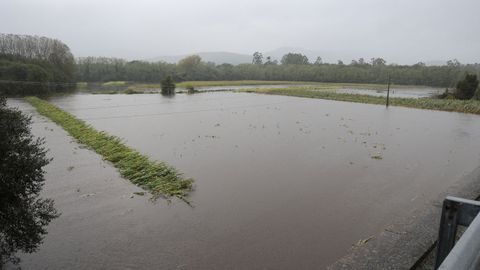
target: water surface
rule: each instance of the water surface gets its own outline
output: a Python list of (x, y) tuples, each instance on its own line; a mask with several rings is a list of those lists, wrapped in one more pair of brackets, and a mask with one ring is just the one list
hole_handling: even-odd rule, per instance
[[(76, 95), (54, 98), (52, 102), (101, 130), (123, 138), (127, 144), (154, 159), (165, 161), (177, 168), (187, 176), (195, 178), (195, 189), (189, 197), (195, 207), (191, 208), (180, 202), (151, 204), (147, 202), (127, 204), (133, 210), (118, 218), (106, 218), (101, 215), (88, 215), (89, 223), (63, 236), (70, 239), (70, 245), (85, 238), (102, 245), (101, 253), (82, 251), (70, 255), (69, 262), (77, 269), (86, 263), (71, 263), (73, 259), (88, 256), (104, 265), (128, 265), (148, 269), (322, 269), (347, 253), (358, 240), (375, 236), (399, 217), (407, 216), (433, 202), (441, 192), (478, 166), (480, 159), (480, 117), (473, 115), (382, 106), (291, 97), (242, 93), (214, 92), (194, 95), (177, 95), (171, 98), (155, 95)], [(39, 256), (30, 258), (29, 263), (51, 263)], [(51, 238), (62, 237), (65, 231), (50, 231)], [(113, 199), (104, 199), (114, 209), (120, 208)], [(108, 185), (132, 185), (119, 181), (110, 181)], [(53, 247), (42, 254), (56, 252)], [(64, 212), (75, 206), (64, 206)], [(59, 258), (58, 265), (68, 260)]]

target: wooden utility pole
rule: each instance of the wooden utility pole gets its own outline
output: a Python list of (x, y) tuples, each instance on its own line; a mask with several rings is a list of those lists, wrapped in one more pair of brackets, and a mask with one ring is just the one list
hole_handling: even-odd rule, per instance
[(389, 105), (389, 96), (391, 81), (390, 74), (388, 77), (387, 95), (386, 104), (387, 109)]

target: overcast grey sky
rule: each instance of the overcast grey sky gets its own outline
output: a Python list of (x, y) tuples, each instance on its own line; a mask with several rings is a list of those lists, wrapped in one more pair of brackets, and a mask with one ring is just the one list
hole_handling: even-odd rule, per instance
[(60, 39), (69, 45), (76, 56), (111, 56), (129, 58), (150, 58), (161, 55), (173, 55), (207, 51), (226, 51), (251, 54), (255, 51), (268, 51), (283, 46), (297, 47), (335, 54), (369, 58), (373, 56), (384, 57), (388, 62), (405, 63), (456, 58), (463, 62), (480, 62), (480, 0), (301, 0), (291, 1), (269, 0), (173, 0), (166, 1), (138, 0), (0, 0), (0, 32), (48, 36)]

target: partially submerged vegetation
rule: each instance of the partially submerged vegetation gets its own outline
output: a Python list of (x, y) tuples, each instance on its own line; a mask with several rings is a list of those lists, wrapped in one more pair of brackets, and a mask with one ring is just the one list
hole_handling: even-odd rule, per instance
[(188, 193), (192, 188), (193, 180), (184, 178), (176, 169), (162, 162), (152, 161), (148, 157), (125, 145), (120, 138), (108, 134), (102, 131), (98, 131), (83, 121), (64, 111), (52, 104), (36, 97), (27, 97), (26, 100), (37, 109), (40, 114), (47, 117), (60, 126), (81, 143), (89, 147), (102, 156), (106, 160), (111, 162), (115, 167), (119, 169), (121, 175), (132, 182), (152, 192), (155, 197), (162, 195), (167, 198), (174, 196), (184, 200)]
[[(354, 102), (358, 103), (381, 104), (385, 104), (385, 97), (365, 95), (342, 93), (337, 93), (334, 91), (324, 91), (316, 89), (300, 88), (293, 88), (260, 88), (241, 90), (244, 92), (249, 92), (280, 95), (302, 97), (323, 99), (330, 100)], [(458, 100), (446, 99), (424, 98), (415, 99), (411, 98), (390, 98), (390, 105), (395, 106), (407, 107), (423, 109), (460, 112), (465, 113), (480, 114), (480, 100)]]
[(129, 95), (134, 94), (144, 94), (149, 93), (141, 90), (125, 89), (127, 90), (113, 90), (95, 91), (90, 93), (93, 94), (111, 94), (109, 95), (118, 94), (125, 94)]
[[(208, 91), (208, 87), (217, 87), (215, 91), (219, 91), (218, 87), (223, 87), (227, 90), (238, 88), (244, 86), (260, 86), (264, 87), (273, 86), (284, 86), (290, 88), (329, 90), (348, 89), (385, 90), (385, 84), (346, 83), (333, 83), (315, 82), (293, 81), (257, 81), (247, 80), (245, 81), (188, 81), (176, 83), (177, 91), (175, 92), (186, 92), (191, 93)], [(132, 94), (155, 93), (159, 93), (161, 90), (161, 84), (128, 82), (122, 81), (112, 81), (99, 84), (100, 83), (77, 83), (82, 86), (82, 88), (77, 88), (94, 94)], [(427, 88), (426, 86), (406, 85), (396, 85), (392, 87), (392, 89), (415, 88)]]
[[(317, 87), (337, 89), (344, 88), (355, 88), (362, 89), (381, 90), (385, 89), (385, 84), (363, 83), (331, 83), (323, 82), (301, 81), (273, 81), (265, 80), (267, 81), (257, 80), (239, 80), (235, 81), (188, 81), (176, 83), (177, 87), (186, 87), (190, 86), (197, 87), (225, 86), (244, 86), (267, 85), (285, 85), (308, 86), (308, 85)], [(395, 85), (395, 88), (411, 88), (413, 85)], [(417, 88), (421, 88), (426, 86), (414, 86)]]
[(185, 88), (189, 86), (198, 87), (224, 86), (233, 86), (256, 85), (283, 85), (306, 84), (317, 84), (316, 82), (312, 82), (290, 81), (285, 81), (253, 80), (238, 80), (234, 81), (186, 81), (178, 83), (177, 84), (178, 87), (185, 87)]

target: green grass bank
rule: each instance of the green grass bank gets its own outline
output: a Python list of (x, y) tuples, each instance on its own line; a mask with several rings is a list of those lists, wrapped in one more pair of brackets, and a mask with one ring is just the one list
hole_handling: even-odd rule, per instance
[(148, 157), (125, 145), (120, 138), (95, 129), (83, 121), (64, 111), (52, 104), (42, 99), (35, 97), (26, 97), (25, 99), (42, 115), (48, 118), (60, 126), (65, 130), (80, 143), (86, 145), (100, 155), (106, 160), (111, 162), (119, 171), (122, 176), (137, 185), (151, 192), (155, 198), (161, 196), (166, 198), (177, 197), (186, 201), (186, 197), (192, 188), (193, 180), (184, 178), (176, 169), (162, 162), (152, 161)]

